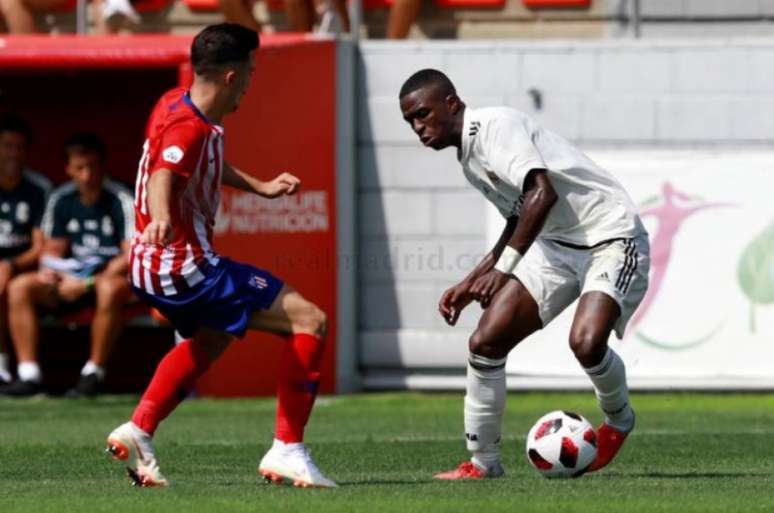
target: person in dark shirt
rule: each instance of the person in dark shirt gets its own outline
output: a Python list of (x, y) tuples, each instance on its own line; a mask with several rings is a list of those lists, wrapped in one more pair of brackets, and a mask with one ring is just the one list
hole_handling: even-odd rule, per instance
[(34, 395), (42, 391), (42, 375), (37, 361), (38, 335), (37, 312), (40, 308), (61, 313), (95, 304), (95, 312), (91, 328), (91, 355), (81, 371), (81, 377), (76, 387), (68, 392), (69, 396), (95, 395), (100, 392), (105, 373), (105, 365), (121, 327), (120, 309), (133, 297), (126, 277), (128, 269), (128, 242), (134, 232), (133, 201), (129, 190), (104, 176), (105, 146), (97, 136), (90, 134), (77, 134), (65, 142), (66, 170), (72, 180), (54, 191), (49, 199), (42, 223), (45, 239), (39, 271), (23, 274), (15, 278), (9, 286), (9, 313), (11, 334), (18, 359), (18, 380), (0, 389), (0, 393), (12, 396)]
[(15, 116), (8, 115), (0, 118), (0, 383), (6, 384), (11, 381), (6, 351), (8, 326), (7, 311), (7, 292), (8, 284), (15, 274), (34, 269), (37, 265), (43, 243), (43, 236), (40, 227), (47, 196), (51, 188), (51, 183), (43, 176), (30, 170), (26, 166), (27, 149), (31, 135), (30, 127), (21, 119)]

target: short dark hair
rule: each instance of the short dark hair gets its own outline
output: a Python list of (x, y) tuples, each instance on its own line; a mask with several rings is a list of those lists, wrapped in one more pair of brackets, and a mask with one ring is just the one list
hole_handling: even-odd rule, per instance
[(202, 76), (230, 63), (243, 62), (248, 60), (250, 52), (257, 49), (259, 45), (258, 34), (253, 30), (234, 23), (223, 23), (208, 26), (196, 35), (191, 46), (191, 62), (195, 73)]
[(11, 114), (5, 114), (0, 120), (0, 133), (9, 132), (20, 134), (24, 136), (26, 142), (30, 141), (32, 137), (32, 131), (30, 127), (21, 117)]
[(411, 75), (404, 83), (399, 94), (399, 99), (421, 88), (428, 86), (435, 86), (439, 87), (445, 96), (456, 94), (456, 88), (448, 77), (440, 71), (433, 69), (423, 69)]
[(65, 159), (68, 160), (74, 154), (79, 154), (92, 153), (97, 155), (99, 159), (104, 161), (107, 153), (105, 144), (101, 138), (95, 134), (83, 132), (75, 134), (67, 138), (64, 143), (63, 147)]

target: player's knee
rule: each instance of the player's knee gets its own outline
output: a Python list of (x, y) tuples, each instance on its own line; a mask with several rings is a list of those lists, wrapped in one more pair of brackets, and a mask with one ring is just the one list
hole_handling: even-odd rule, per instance
[(307, 302), (300, 316), (294, 324), (294, 331), (310, 333), (322, 338), (327, 334), (327, 316), (322, 310), (311, 302)]
[(110, 309), (119, 307), (122, 305), (126, 287), (122, 280), (108, 279), (100, 279), (95, 282), (95, 291), (97, 302), (97, 307)]
[(10, 306), (31, 302), (32, 298), (32, 293), (31, 295), (33, 281), (28, 276), (22, 275), (10, 281), (8, 288), (8, 302)]
[(480, 329), (476, 329), (469, 339), (469, 351), (473, 354), (489, 358), (500, 358), (504, 357), (497, 348), (497, 344)]
[(570, 335), (570, 346), (577, 360), (586, 367), (590, 367), (597, 364), (604, 356), (606, 345), (606, 339), (592, 330), (586, 329), (574, 329)]

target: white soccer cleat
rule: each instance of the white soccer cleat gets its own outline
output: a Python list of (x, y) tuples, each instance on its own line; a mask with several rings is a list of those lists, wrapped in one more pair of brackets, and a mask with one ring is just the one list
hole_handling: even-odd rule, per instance
[(161, 473), (155, 455), (152, 442), (152, 437), (143, 431), (131, 422), (126, 422), (114, 430), (108, 435), (106, 452), (110, 454), (115, 460), (127, 462), (127, 472), (132, 481), (134, 486), (145, 487), (166, 487), (169, 483)]
[(287, 444), (275, 439), (273, 445), (260, 462), (258, 472), (268, 482), (276, 484), (289, 483), (296, 487), (309, 488), (337, 488), (337, 484), (323, 475), (312, 459), (308, 450), (303, 443), (293, 443)]

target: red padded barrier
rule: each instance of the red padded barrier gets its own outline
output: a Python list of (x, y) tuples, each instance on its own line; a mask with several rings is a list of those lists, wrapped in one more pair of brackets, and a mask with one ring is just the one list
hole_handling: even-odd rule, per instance
[(588, 8), (591, 4), (591, 0), (522, 0), (524, 5), (528, 8), (532, 9), (545, 8)]
[(506, 1), (504, 0), (434, 0), (435, 4), (442, 8), (455, 9), (469, 8), (478, 9), (493, 9), (504, 8)]

